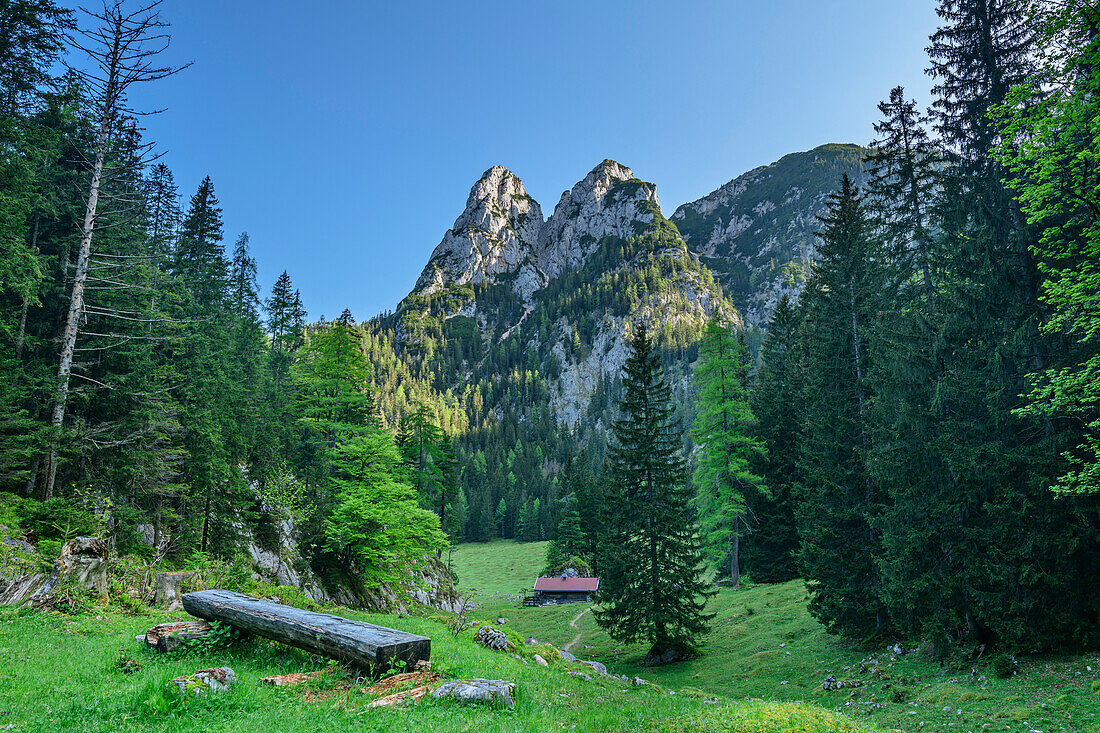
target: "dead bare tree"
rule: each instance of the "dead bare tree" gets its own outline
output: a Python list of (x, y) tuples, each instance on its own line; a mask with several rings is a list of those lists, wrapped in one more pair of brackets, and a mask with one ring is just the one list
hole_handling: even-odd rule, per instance
[[(185, 68), (159, 65), (156, 58), (169, 47), (168, 24), (161, 19), (159, 10), (162, 0), (157, 0), (131, 10), (125, 0), (105, 0), (101, 11), (81, 9), (94, 28), (74, 31), (69, 37), (70, 47), (83, 53), (89, 61), (88, 69), (73, 68), (93, 103), (98, 121), (94, 154), (90, 164), (91, 175), (69, 306), (61, 342), (57, 388), (50, 422), (55, 434), (49, 455), (43, 498), (48, 500), (54, 491), (59, 456), (58, 443), (64, 425), (73, 361), (81, 320), (85, 313), (85, 289), (92, 257), (92, 241), (97, 221), (102, 214), (100, 201), (108, 171), (105, 166), (111, 146), (112, 136), (118, 134), (122, 119), (140, 114), (129, 106), (127, 93), (133, 85), (165, 78)], [(152, 148), (151, 143), (143, 147), (146, 152)]]

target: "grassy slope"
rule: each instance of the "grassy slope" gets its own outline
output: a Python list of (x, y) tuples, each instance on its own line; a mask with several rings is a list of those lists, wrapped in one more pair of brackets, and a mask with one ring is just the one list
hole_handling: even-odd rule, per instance
[[(798, 582), (733, 590), (723, 589), (709, 607), (717, 616), (700, 658), (668, 667), (642, 669), (645, 645), (621, 645), (611, 640), (586, 613), (578, 623), (583, 635), (573, 653), (604, 662), (614, 671), (642, 677), (673, 689), (692, 687), (734, 699), (761, 698), (765, 700), (813, 702), (888, 727), (910, 730), (995, 731), (1100, 731), (1100, 655), (1021, 660), (1019, 674), (1007, 680), (997, 679), (987, 665), (979, 665), (976, 672), (946, 670), (914, 653), (895, 658), (881, 648), (873, 650), (848, 645), (831, 636), (806, 613), (804, 586)], [(504, 616), (514, 630), (561, 646), (577, 632), (566, 626), (583, 605), (521, 609), (500, 593), (530, 586), (541, 565), (546, 543), (493, 542), (487, 545), (464, 545), (454, 552), (453, 562), (463, 588), (478, 588), (482, 614)], [(831, 674), (842, 680), (860, 680), (866, 684), (851, 698), (851, 689), (824, 692), (821, 681)], [(860, 662), (874, 655), (885, 678), (860, 673)]]
[[(258, 684), (267, 675), (324, 668), (327, 660), (257, 638), (223, 651), (202, 650), (172, 659), (146, 650), (134, 637), (153, 623), (187, 616), (181, 612), (125, 615), (115, 608), (100, 608), (79, 616), (0, 608), (0, 709), (0, 730), (56, 732), (85, 731), (344, 731), (549, 731), (553, 730), (602, 731), (717, 730), (746, 733), (796, 729), (814, 733), (872, 733), (871, 729), (834, 717), (815, 707), (715, 704), (700, 694), (672, 694), (598, 677), (589, 682), (569, 675), (565, 664), (545, 647), (517, 647), (528, 658), (537, 649), (552, 659), (550, 669), (475, 645), (469, 629), (456, 639), (440, 618), (401, 617), (337, 610), (341, 614), (430, 636), (433, 640), (433, 668), (448, 677), (483, 677), (513, 680), (517, 685), (516, 710), (492, 709), (424, 698), (414, 706), (392, 709), (366, 708), (372, 697), (355, 690), (336, 692), (324, 683), (311, 693), (307, 688), (277, 689)], [(232, 690), (188, 701), (166, 692), (170, 678), (223, 664), (232, 667), (240, 678)], [(116, 664), (121, 652), (141, 665), (138, 671), (125, 674)]]

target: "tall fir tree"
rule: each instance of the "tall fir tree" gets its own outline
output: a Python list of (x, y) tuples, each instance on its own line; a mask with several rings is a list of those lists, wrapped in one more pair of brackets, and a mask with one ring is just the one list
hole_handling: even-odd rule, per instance
[(623, 392), (618, 404), (621, 417), (612, 425), (613, 440), (608, 453), (611, 484), (604, 505), (604, 532), (599, 550), (601, 581), (601, 606), (593, 611), (598, 624), (618, 641), (647, 640), (651, 645), (649, 663), (678, 658), (687, 653), (708, 630), (713, 615), (705, 612), (706, 602), (713, 592), (702, 576), (703, 556), (685, 460), (681, 454), (683, 433), (671, 399), (671, 391), (657, 351), (644, 322), (638, 322), (630, 339), (630, 353), (623, 370)]
[(879, 598), (879, 584), (875, 559), (881, 542), (871, 523), (884, 501), (867, 468), (871, 429), (869, 424), (868, 345), (884, 286), (881, 246), (872, 240), (862, 198), (845, 174), (839, 192), (829, 197), (813, 271), (802, 297), (801, 329), (805, 352), (802, 404), (805, 418), (799, 453), (797, 519), (801, 541), (800, 562), (811, 593), (810, 610), (830, 631), (868, 634), (887, 630), (889, 621)]
[(752, 531), (747, 535), (743, 552), (747, 570), (756, 582), (783, 582), (800, 576), (796, 561), (799, 545), (794, 510), (794, 488), (798, 483), (798, 453), (803, 419), (801, 374), (799, 362), (799, 326), (797, 310), (788, 296), (783, 295), (772, 314), (761, 349), (761, 365), (750, 404), (757, 421), (757, 435), (765, 444), (766, 454), (757, 471), (767, 479), (768, 493), (752, 490), (745, 495), (748, 516)]

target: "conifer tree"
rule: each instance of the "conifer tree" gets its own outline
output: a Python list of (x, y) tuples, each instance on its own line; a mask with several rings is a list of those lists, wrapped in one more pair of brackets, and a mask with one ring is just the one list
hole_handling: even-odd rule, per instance
[(562, 505), (552, 538), (547, 547), (546, 562), (548, 572), (555, 572), (559, 571), (574, 558), (584, 559), (585, 555), (585, 542), (576, 495), (570, 494), (561, 500)]
[(244, 456), (234, 455), (229, 442), (238, 429), (232, 417), (232, 381), (229, 371), (229, 345), (225, 335), (231, 324), (231, 311), (227, 301), (229, 268), (222, 243), (223, 233), (221, 211), (210, 177), (205, 177), (191, 198), (170, 263), (170, 271), (182, 292), (177, 300), (176, 315), (184, 324), (176, 356), (181, 377), (177, 392), (181, 407), (185, 414), (183, 441), (184, 448), (183, 479), (189, 488), (190, 501), (198, 507), (198, 511), (184, 511), (185, 515), (201, 517), (198, 544), (203, 553), (214, 548), (210, 538), (215, 538), (224, 550), (234, 542), (232, 508), (242, 500), (245, 484), (235, 462)]
[(867, 468), (871, 429), (869, 423), (868, 344), (883, 287), (881, 247), (872, 241), (862, 200), (850, 179), (845, 174), (839, 192), (829, 197), (813, 272), (803, 295), (802, 334), (807, 355), (801, 402), (806, 424), (800, 444), (798, 525), (801, 542), (800, 562), (811, 594), (810, 610), (831, 632), (880, 633), (888, 627), (888, 619), (879, 599), (878, 576), (874, 561), (880, 542), (871, 522), (884, 501)]
[(749, 407), (747, 384), (749, 368), (748, 351), (740, 337), (715, 317), (708, 322), (700, 347), (701, 362), (694, 376), (697, 391), (698, 411), (693, 434), (702, 451), (693, 475), (699, 509), (701, 532), (708, 560), (716, 565), (729, 557), (731, 584), (738, 587), (740, 571), (740, 540), (745, 527), (745, 495), (751, 491), (764, 494), (763, 480), (751, 470), (754, 463), (759, 463), (764, 451), (762, 443), (752, 435), (753, 416)]
[(769, 492), (749, 491), (745, 497), (748, 514), (753, 530), (745, 539), (744, 558), (749, 572), (756, 582), (780, 582), (800, 577), (796, 562), (799, 546), (794, 510), (794, 489), (798, 482), (797, 464), (803, 417), (801, 372), (798, 361), (799, 329), (797, 310), (785, 294), (779, 300), (772, 314), (761, 349), (761, 365), (750, 405), (757, 420), (757, 435), (764, 442), (766, 453), (758, 471), (766, 478)]
[(613, 425), (613, 441), (608, 453), (611, 484), (604, 505), (604, 533), (599, 551), (601, 582), (601, 607), (593, 611), (598, 623), (617, 640), (626, 642), (645, 639), (652, 645), (647, 659), (651, 663), (680, 658), (708, 631), (713, 614), (705, 613), (706, 599), (713, 594), (701, 577), (702, 553), (685, 461), (681, 454), (683, 430), (674, 415), (671, 391), (644, 321), (638, 323), (630, 340), (631, 351), (624, 367), (622, 396), (618, 404), (621, 416)]

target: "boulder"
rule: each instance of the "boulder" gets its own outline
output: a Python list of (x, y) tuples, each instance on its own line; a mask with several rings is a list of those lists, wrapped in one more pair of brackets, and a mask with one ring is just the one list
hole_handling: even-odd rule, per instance
[(33, 545), (21, 538), (4, 535), (0, 540), (12, 547), (27, 555), (35, 555), (37, 552)]
[(582, 664), (589, 666), (594, 671), (598, 674), (605, 676), (608, 676), (606, 666), (599, 662), (588, 660), (577, 660)]
[(563, 659), (567, 662), (576, 662), (577, 658), (569, 652), (561, 649), (560, 653)]
[(644, 661), (644, 666), (648, 667), (669, 664), (689, 658), (689, 651), (683, 647), (678, 645), (673, 645), (665, 647), (654, 645), (647, 654)]
[(497, 626), (498, 625), (503, 625), (506, 623), (506, 619), (502, 617), (498, 617), (496, 621)]
[(158, 573), (156, 580), (156, 605), (171, 611), (182, 609), (182, 603), (181, 599), (183, 586), (186, 581), (196, 576), (196, 572), (189, 571)]
[(500, 680), (474, 679), (461, 679), (446, 683), (435, 690), (432, 694), (437, 698), (450, 698), (463, 702), (472, 702), (486, 704), (499, 704), (510, 709), (514, 707), (514, 697), (516, 685), (511, 682)]
[(490, 649), (502, 651), (508, 648), (508, 641), (506, 635), (502, 632), (490, 626), (482, 626), (477, 632), (475, 636), (475, 641)]
[(192, 675), (177, 677), (170, 681), (182, 695), (198, 695), (210, 691), (218, 692), (229, 689), (236, 681), (236, 674), (230, 667), (220, 667), (197, 671)]
[(546, 660), (539, 654), (535, 654), (533, 658), (537, 665), (544, 667), (548, 667), (549, 666)]

